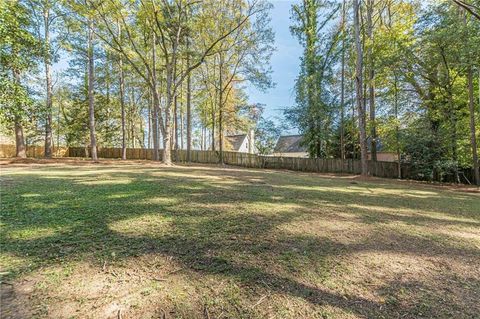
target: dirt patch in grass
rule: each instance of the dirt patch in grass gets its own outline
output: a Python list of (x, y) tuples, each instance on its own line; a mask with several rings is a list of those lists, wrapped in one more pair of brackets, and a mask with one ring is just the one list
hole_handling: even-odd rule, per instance
[(166, 167), (153, 162), (104, 160), (100, 163), (61, 161), (11, 163), (2, 167), (2, 177), (12, 181), (10, 186), (1, 188), (2, 204), (0, 267), (6, 274), (2, 280), (13, 285), (2, 285), (2, 318), (334, 318), (474, 318), (480, 311), (478, 300), (480, 291), (480, 196), (476, 193), (457, 191), (456, 188), (372, 178), (362, 179), (346, 176), (194, 165)]

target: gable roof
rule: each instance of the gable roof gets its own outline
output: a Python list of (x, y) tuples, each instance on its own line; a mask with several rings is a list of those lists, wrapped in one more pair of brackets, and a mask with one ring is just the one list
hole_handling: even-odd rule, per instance
[(289, 136), (280, 136), (274, 149), (274, 153), (286, 153), (303, 152), (307, 152), (307, 148), (306, 147), (301, 145), (302, 140), (303, 136), (301, 135), (291, 135)]
[(233, 151), (238, 151), (242, 145), (244, 141), (247, 136), (246, 134), (239, 134), (237, 135), (230, 135), (225, 137), (228, 143), (231, 147)]

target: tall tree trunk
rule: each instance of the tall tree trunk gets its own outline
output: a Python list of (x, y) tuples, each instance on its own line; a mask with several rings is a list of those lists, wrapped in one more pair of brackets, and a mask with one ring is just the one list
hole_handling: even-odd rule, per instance
[(125, 102), (125, 80), (123, 66), (123, 59), (121, 56), (119, 62), (120, 83), (119, 87), (120, 95), (121, 117), (122, 142), (122, 151), (121, 156), (122, 160), (126, 160), (127, 159), (126, 150), (127, 147), (126, 142), (126, 125)]
[(130, 117), (129, 115), (130, 121), (131, 140), (131, 144), (132, 148), (136, 148), (135, 133), (136, 133), (135, 126), (136, 114), (135, 97), (135, 93), (133, 85), (131, 85), (130, 88)]
[(53, 89), (51, 73), (50, 43), (49, 22), (50, 24), (49, 18), (50, 10), (47, 5), (44, 8), (43, 16), (44, 20), (44, 33), (45, 39), (44, 43), (46, 50), (44, 57), (44, 61), (46, 77), (46, 89), (47, 93), (46, 100), (46, 111), (45, 134), (45, 140), (44, 155), (47, 159), (52, 157), (52, 103)]
[(147, 112), (148, 110), (148, 131), (147, 144), (147, 148), (151, 149), (151, 135), (152, 137), (151, 130), (151, 119), (153, 99), (152, 96), (151, 88), (149, 86), (149, 92), (148, 107)]
[[(467, 71), (468, 90), (469, 102), (470, 131), (471, 149), (472, 147), (472, 157), (474, 176), (474, 182), (476, 185), (480, 185), (480, 174), (478, 157), (477, 148), (476, 134), (475, 115), (475, 105), (473, 77), (474, 77), (470, 56), (468, 56), (468, 60), (469, 65)], [(466, 29), (467, 27), (467, 15), (465, 11), (464, 16), (464, 23)], [(479, 104), (480, 102), (480, 78), (479, 80)], [(468, 40), (468, 33), (467, 35), (466, 35)]]
[(26, 149), (23, 131), (23, 127), (21, 121), (18, 117), (15, 117), (15, 124), (14, 122), (15, 127), (15, 131), (16, 151), (16, 157), (22, 158), (26, 158)]
[(94, 104), (94, 64), (93, 41), (93, 22), (91, 18), (88, 21), (88, 90), (89, 112), (90, 141), (91, 155), (93, 161), (98, 161), (97, 152), (95, 125)]
[(203, 128), (204, 132), (203, 137), (203, 150), (207, 150), (207, 127), (204, 126)]
[[(158, 94), (157, 88), (156, 88), (152, 90), (153, 96), (153, 105), (152, 124), (152, 128), (153, 150), (153, 159), (154, 161), (158, 161), (160, 160), (159, 147), (159, 141), (160, 143), (159, 135), (160, 131), (159, 129), (160, 119), (159, 115), (160, 111), (160, 98)], [(163, 131), (162, 129), (162, 133), (163, 135)], [(165, 145), (164, 148), (165, 150)]]
[(56, 146), (57, 147), (56, 156), (60, 155), (59, 154), (58, 152), (60, 151), (59, 147), (60, 143), (60, 106), (57, 110), (56, 129), (57, 133), (56, 140), (57, 141)]
[(106, 100), (106, 117), (110, 119), (110, 112), (111, 114), (110, 105), (110, 55), (108, 51), (105, 54), (105, 78)]
[(475, 183), (476, 185), (480, 185), (480, 174), (478, 157), (477, 148), (476, 134), (475, 117), (474, 97), (473, 76), (473, 71), (471, 65), (468, 68), (468, 82), (469, 102), (470, 124), (471, 141), (472, 153), (472, 157), (474, 173)]
[(180, 113), (180, 149), (184, 149), (184, 115), (182, 111), (183, 108), (181, 106)]
[(144, 145), (145, 137), (145, 131), (143, 125), (143, 120), (141, 116), (139, 118), (139, 134), (138, 138), (139, 148), (145, 148), (145, 143)]
[(457, 183), (460, 183), (460, 178), (457, 164), (458, 162), (457, 131), (457, 121), (458, 123), (456, 111), (453, 99), (453, 90), (452, 85), (449, 79), (449, 77), (447, 74), (447, 80), (449, 84), (447, 89), (448, 97), (449, 110), (449, 114), (452, 130), (450, 138), (451, 140), (452, 160), (456, 163), (455, 174), (455, 179)]
[(220, 164), (224, 164), (223, 153), (223, 68), (223, 58), (222, 53), (220, 53), (219, 72), (219, 100), (218, 98), (219, 104), (219, 140)]
[(351, 105), (351, 110), (352, 126), (351, 131), (352, 151), (352, 159), (356, 159), (358, 158), (357, 149), (357, 141), (358, 133), (355, 125), (357, 120), (356, 119), (355, 111), (356, 107), (356, 103), (354, 103), (356, 91), (355, 90), (356, 81), (353, 79), (350, 84), (351, 84), (350, 90), (351, 94), (350, 98), (352, 102)]
[(174, 113), (173, 111), (174, 117), (174, 150), (178, 150), (179, 148), (179, 136), (178, 132), (179, 128), (178, 121), (178, 97), (179, 96), (175, 95), (174, 100)]
[(397, 160), (398, 178), (400, 179), (402, 178), (401, 169), (401, 161), (400, 140), (399, 128), (398, 119), (399, 115), (398, 104), (398, 83), (397, 76), (395, 73), (394, 84), (394, 110), (396, 122), (395, 127), (396, 144)]
[(172, 165), (171, 150), (171, 115), (169, 114), (171, 107), (173, 98), (167, 93), (167, 105), (168, 113), (166, 110), (165, 115), (165, 127), (162, 133), (163, 133), (163, 140), (164, 144), (163, 153), (163, 158), (162, 160), (165, 165)]
[[(192, 127), (191, 104), (191, 74), (189, 73), (187, 77), (187, 99), (186, 104), (187, 102), (186, 109), (186, 128), (187, 130), (186, 135), (187, 141), (187, 145), (186, 149), (187, 149), (186, 161), (189, 162), (191, 161), (190, 155), (192, 143), (192, 139), (191, 135), (192, 131)], [(187, 54), (187, 70), (190, 66), (190, 55), (188, 51)], [(189, 42), (187, 38), (187, 52), (189, 48)]]
[(167, 99), (165, 109), (165, 120), (164, 129), (162, 129), (164, 146), (163, 151), (163, 163), (166, 165), (172, 165), (171, 150), (171, 138), (172, 134), (171, 119), (171, 111), (174, 100), (175, 91), (174, 88), (174, 67), (170, 64), (175, 63), (171, 61), (169, 66), (167, 64), (167, 74), (166, 78), (167, 84)]
[(152, 34), (152, 77), (151, 82), (152, 80), (151, 86), (153, 102), (152, 126), (153, 150), (153, 160), (158, 162), (159, 158), (159, 143), (158, 132), (159, 134), (158, 125), (159, 123), (158, 118), (160, 107), (160, 100), (158, 94), (157, 82), (156, 73), (156, 36), (154, 31)]
[(354, 24), (355, 32), (356, 58), (356, 77), (355, 81), (356, 85), (356, 102), (358, 111), (359, 123), (360, 138), (361, 160), (361, 175), (366, 176), (368, 175), (367, 148), (366, 135), (365, 114), (365, 110), (363, 98), (363, 52), (360, 35), (360, 5), (359, 0), (354, 0)]
[(177, 48), (178, 48), (175, 43), (172, 50), (173, 51), (169, 59), (167, 59), (166, 72), (166, 103), (164, 113), (165, 116), (164, 123), (161, 127), (162, 127), (163, 140), (164, 144), (163, 153), (163, 163), (166, 165), (172, 165), (172, 140), (171, 142), (172, 134), (172, 114), (171, 114), (177, 89), (176, 84), (176, 78)]
[(374, 7), (374, 0), (367, 0), (367, 34), (369, 41), (368, 51), (369, 69), (369, 95), (370, 117), (370, 128), (371, 156), (371, 161), (377, 161), (377, 136), (376, 131), (375, 90), (375, 69), (373, 53), (374, 36), (373, 31), (373, 22), (372, 18)]
[(341, 160), (345, 159), (345, 141), (344, 134), (345, 136), (344, 119), (345, 97), (345, 25), (346, 5), (345, 0), (343, 0), (342, 9), (342, 19), (341, 23), (342, 27), (342, 46), (341, 69), (341, 95), (340, 108), (341, 106), (340, 114), (341, 118), (340, 119), (340, 148)]
[(215, 126), (216, 122), (215, 113), (215, 109), (214, 104), (215, 106), (216, 102), (212, 102), (212, 122), (211, 139), (212, 151), (214, 151), (216, 150), (215, 139)]
[(203, 134), (204, 141), (203, 150), (208, 150), (208, 145), (207, 147), (208, 143), (207, 145), (208, 141), (208, 137), (207, 133), (208, 131), (207, 127), (204, 127), (204, 136)]

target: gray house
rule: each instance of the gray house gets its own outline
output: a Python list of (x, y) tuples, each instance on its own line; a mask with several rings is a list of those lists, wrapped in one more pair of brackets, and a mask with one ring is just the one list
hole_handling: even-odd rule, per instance
[(303, 136), (301, 135), (291, 135), (287, 136), (280, 136), (274, 149), (272, 156), (291, 157), (309, 157), (309, 155), (306, 147), (301, 145), (302, 140)]

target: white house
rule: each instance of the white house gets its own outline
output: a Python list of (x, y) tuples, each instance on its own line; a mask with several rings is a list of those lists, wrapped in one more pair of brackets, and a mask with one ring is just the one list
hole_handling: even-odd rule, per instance
[(256, 153), (256, 150), (254, 142), (254, 131), (250, 129), (249, 134), (243, 134), (231, 135), (225, 136), (225, 149), (229, 151), (248, 153), (252, 154)]

